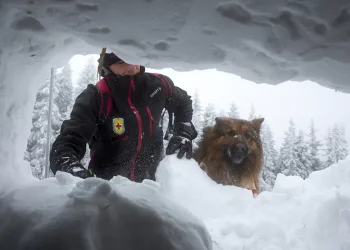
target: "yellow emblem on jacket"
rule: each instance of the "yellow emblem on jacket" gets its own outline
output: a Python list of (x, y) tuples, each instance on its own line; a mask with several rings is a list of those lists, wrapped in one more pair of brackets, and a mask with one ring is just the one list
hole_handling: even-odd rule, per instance
[(113, 131), (118, 135), (120, 135), (124, 133), (125, 131), (124, 119), (122, 118), (114, 118), (113, 121)]

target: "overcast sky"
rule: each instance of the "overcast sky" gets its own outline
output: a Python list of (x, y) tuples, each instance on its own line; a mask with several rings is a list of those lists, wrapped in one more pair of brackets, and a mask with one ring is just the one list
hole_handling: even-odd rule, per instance
[[(212, 69), (201, 71), (177, 72), (171, 69), (154, 70), (146, 69), (150, 72), (157, 72), (162, 73), (170, 77), (176, 85), (188, 91), (192, 96), (197, 88), (203, 106), (212, 103), (216, 106), (217, 110), (224, 109), (228, 109), (230, 103), (234, 101), (238, 107), (241, 118), (247, 119), (251, 109), (251, 105), (254, 105), (256, 113), (265, 118), (265, 122), (270, 126), (274, 134), (277, 148), (279, 148), (283, 140), (285, 131), (288, 127), (290, 118), (293, 118), (297, 128), (302, 130), (308, 132), (311, 119), (314, 120), (315, 126), (318, 131), (317, 135), (322, 142), (328, 128), (334, 125), (334, 123), (342, 123), (346, 129), (346, 139), (350, 143), (350, 115), (348, 109), (350, 106), (350, 94), (346, 94), (323, 87), (313, 82), (287, 82), (278, 85), (258, 84), (245, 80), (235, 75), (219, 71)], [(87, 58), (83, 56), (77, 55), (72, 58), (70, 62), (74, 70), (73, 81), (76, 81), (80, 70)]]

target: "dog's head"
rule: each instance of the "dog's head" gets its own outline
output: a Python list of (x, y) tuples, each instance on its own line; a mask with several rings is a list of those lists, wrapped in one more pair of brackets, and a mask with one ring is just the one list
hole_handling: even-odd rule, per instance
[(260, 155), (262, 150), (261, 148), (260, 131), (264, 118), (255, 119), (250, 121), (239, 119), (230, 118), (222, 117), (218, 117), (215, 119), (216, 123), (214, 127), (216, 138), (216, 142), (218, 146), (222, 149), (223, 153), (228, 161), (233, 168), (238, 166), (247, 159), (251, 157), (256, 157), (259, 153)]

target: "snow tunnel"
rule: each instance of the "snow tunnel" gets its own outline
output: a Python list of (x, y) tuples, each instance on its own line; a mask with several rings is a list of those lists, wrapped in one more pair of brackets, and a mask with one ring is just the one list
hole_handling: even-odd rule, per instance
[[(84, 183), (64, 174), (57, 176), (57, 183), (48, 179), (31, 183), (23, 188), (18, 186), (31, 178), (31, 168), (22, 160), (30, 130), (33, 105), (37, 89), (44, 80), (49, 77), (50, 69), (62, 67), (74, 55), (98, 54), (103, 46), (130, 63), (141, 64), (152, 69), (169, 68), (179, 71), (214, 69), (231, 73), (256, 83), (279, 84), (289, 80), (297, 81), (312, 80), (328, 88), (350, 94), (350, 2), (345, 0), (311, 0), (307, 1), (243, 0), (143, 0), (123, 1), (101, 0), (1, 0), (0, 5), (0, 214), (0, 249), (17, 249), (10, 244), (22, 244), (22, 249), (40, 249), (37, 244), (61, 247), (62, 241), (53, 232), (61, 231), (63, 238), (77, 240), (86, 246), (85, 236), (91, 240), (89, 249), (112, 249), (117, 245), (104, 236), (110, 236), (126, 249), (140, 249), (145, 246), (144, 242), (155, 242), (160, 238), (158, 234), (140, 243), (121, 234), (116, 238), (114, 232), (120, 230), (120, 225), (128, 225), (128, 219), (136, 217), (131, 213), (126, 217), (118, 213), (136, 208), (140, 211), (147, 211), (134, 221), (146, 219), (148, 227), (137, 226), (126, 229), (144, 239), (152, 225), (163, 229), (165, 218), (177, 217), (178, 225), (173, 225), (188, 249), (211, 249), (211, 242), (215, 249), (285, 249), (349, 249), (350, 215), (349, 204), (349, 176), (348, 159), (331, 168), (315, 173), (305, 181), (300, 177), (280, 175), (274, 192), (267, 193), (255, 200), (247, 190), (221, 186), (209, 181), (206, 175), (199, 171), (196, 164), (180, 164), (170, 158), (160, 166), (161, 183), (147, 182), (145, 186), (124, 185), (125, 179), (117, 178), (112, 185), (102, 181), (91, 179)], [(168, 212), (153, 218), (155, 202)], [(193, 234), (202, 245), (192, 248)], [(184, 249), (175, 236), (175, 247), (166, 249)], [(109, 203), (111, 195), (118, 205), (112, 210)], [(140, 206), (130, 203), (130, 197), (142, 202)], [(165, 242), (173, 241), (169, 235), (163, 235)], [(113, 185), (119, 185), (121, 192), (114, 192)], [(212, 239), (208, 237), (204, 224), (209, 228)], [(76, 234), (70, 234), (73, 224), (77, 230)], [(162, 184), (165, 192), (155, 192)], [(153, 197), (145, 205), (144, 196)], [(190, 209), (191, 214), (183, 213), (182, 208)], [(87, 227), (85, 221), (93, 221), (92, 227)], [(72, 247), (66, 239), (64, 249)], [(109, 246), (102, 248), (100, 238)], [(41, 197), (35, 194), (44, 190), (45, 195)], [(171, 204), (165, 195), (177, 201)], [(4, 248), (3, 242), (8, 242), (11, 248)], [(127, 219), (120, 223), (119, 216)], [(73, 207), (71, 200), (78, 200)], [(181, 217), (174, 216), (180, 211)], [(99, 199), (81, 199), (94, 197)], [(25, 244), (32, 243), (31, 248)]]
[(340, 0), (334, 1), (254, 1), (237, 0), (227, 1), (193, 0), (172, 1), (168, 0), (100, 1), (49, 0), (45, 1), (31, 0), (5, 0), (0, 3), (1, 48), (0, 53), (0, 125), (0, 162), (1, 176), (12, 171), (18, 176), (27, 176), (31, 171), (22, 165), (22, 155), (29, 132), (31, 113), (38, 84), (48, 75), (51, 67), (59, 67), (75, 54), (99, 54), (102, 46), (117, 53), (128, 62), (141, 64), (154, 68), (172, 68), (179, 71), (185, 70), (214, 68), (232, 73), (257, 83), (277, 84), (289, 80), (301, 81), (309, 79), (327, 87), (345, 92), (350, 92), (350, 6), (348, 2)]

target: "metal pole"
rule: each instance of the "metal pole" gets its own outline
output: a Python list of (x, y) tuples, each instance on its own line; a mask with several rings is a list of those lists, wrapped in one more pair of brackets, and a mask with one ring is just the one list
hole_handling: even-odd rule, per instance
[(52, 102), (54, 77), (54, 68), (51, 68), (50, 88), (49, 93), (49, 98), (48, 117), (47, 138), (46, 158), (45, 167), (45, 178), (48, 178), (49, 176), (49, 158), (51, 146), (50, 140), (51, 142), (51, 125), (52, 107)]
[(106, 48), (102, 48), (102, 49), (99, 61), (98, 68), (98, 80), (102, 79), (101, 78), (101, 75), (103, 63), (106, 51)]

